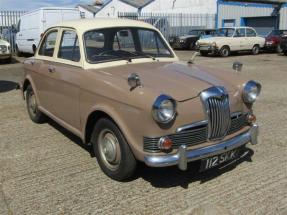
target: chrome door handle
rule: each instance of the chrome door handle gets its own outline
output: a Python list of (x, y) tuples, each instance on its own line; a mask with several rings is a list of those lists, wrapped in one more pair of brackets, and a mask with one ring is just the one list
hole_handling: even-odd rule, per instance
[(50, 73), (54, 73), (56, 70), (56, 68), (51, 66), (50, 67), (49, 65), (48, 70)]

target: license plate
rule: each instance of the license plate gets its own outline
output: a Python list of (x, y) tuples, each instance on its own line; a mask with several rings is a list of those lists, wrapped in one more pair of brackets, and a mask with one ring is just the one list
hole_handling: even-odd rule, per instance
[(200, 171), (205, 171), (212, 168), (216, 167), (222, 164), (235, 159), (238, 157), (239, 151), (238, 149), (233, 149), (235, 150), (228, 151), (224, 153), (211, 157), (207, 158), (202, 160), (201, 163)]

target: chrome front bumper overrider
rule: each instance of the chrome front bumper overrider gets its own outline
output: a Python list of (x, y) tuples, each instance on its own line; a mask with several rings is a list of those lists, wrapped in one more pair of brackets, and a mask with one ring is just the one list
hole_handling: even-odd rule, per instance
[(183, 170), (187, 170), (187, 163), (193, 161), (199, 160), (226, 152), (244, 145), (250, 142), (253, 145), (257, 144), (257, 139), (259, 131), (259, 126), (254, 123), (248, 131), (230, 139), (217, 144), (202, 148), (187, 151), (187, 145), (181, 145), (179, 148), (177, 153), (172, 155), (157, 156), (155, 155), (149, 156), (145, 156), (145, 160), (146, 165), (153, 167), (164, 167), (169, 166), (178, 165), (179, 169)]

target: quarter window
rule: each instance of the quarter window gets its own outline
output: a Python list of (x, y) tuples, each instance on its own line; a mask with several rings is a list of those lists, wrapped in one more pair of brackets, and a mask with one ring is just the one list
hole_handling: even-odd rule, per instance
[(256, 37), (256, 32), (252, 29), (246, 29), (247, 38), (248, 37)]
[(58, 31), (56, 30), (47, 34), (44, 39), (42, 43), (38, 54), (44, 56), (52, 57), (54, 53), (56, 42)]
[(77, 36), (76, 32), (75, 32), (71, 30), (66, 30), (64, 31), (63, 32), (60, 47), (59, 46), (58, 58), (64, 59), (76, 62), (79, 62), (80, 60), (80, 53), (78, 36)]

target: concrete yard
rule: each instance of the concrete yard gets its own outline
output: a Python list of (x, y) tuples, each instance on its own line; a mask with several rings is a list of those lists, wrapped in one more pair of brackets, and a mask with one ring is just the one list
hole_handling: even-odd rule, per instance
[[(240, 61), (245, 64), (243, 70), (240, 74), (262, 82), (263, 90), (259, 100), (255, 106), (255, 112), (261, 127), (259, 144), (255, 146), (248, 145), (247, 155), (243, 157), (234, 164), (223, 169), (214, 170), (203, 173), (197, 173), (198, 163), (192, 164), (187, 172), (181, 172), (176, 167), (157, 169), (149, 168), (140, 164), (136, 175), (131, 181), (120, 183), (112, 180), (103, 174), (91, 152), (90, 147), (83, 145), (79, 139), (52, 121), (45, 124), (37, 125), (30, 120), (26, 111), (25, 103), (22, 99), (19, 91), (14, 90), (16, 82), (20, 80), (23, 73), (21, 61), (25, 58), (19, 58), (11, 64), (0, 64), (0, 211), (0, 215), (8, 215), (87, 214), (191, 214), (203, 214), (197, 211), (210, 211), (205, 214), (210, 214), (214, 207), (221, 214), (245, 215), (254, 214), (287, 215), (287, 71), (287, 56), (280, 56), (270, 53), (256, 56), (244, 54), (226, 58), (212, 57), (200, 57), (196, 58), (196, 64), (225, 69), (234, 72), (231, 68), (234, 61)], [(177, 52), (181, 59), (188, 60), (193, 53), (188, 51)]]

